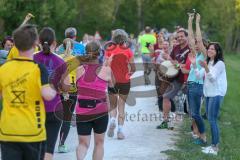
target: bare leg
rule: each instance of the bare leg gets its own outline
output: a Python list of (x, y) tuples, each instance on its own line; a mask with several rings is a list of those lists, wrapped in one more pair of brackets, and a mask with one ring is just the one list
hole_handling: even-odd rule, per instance
[(163, 98), (163, 115), (164, 113), (163, 117), (165, 121), (168, 120), (168, 116), (171, 109), (171, 101), (167, 98)]
[(195, 120), (192, 120), (193, 132), (194, 134), (200, 136), (200, 134), (197, 127)]
[(120, 140), (125, 138), (124, 134), (123, 133), (123, 127), (125, 119), (125, 103), (128, 95), (121, 95), (120, 93), (118, 103), (118, 114), (119, 112), (118, 119), (118, 134), (117, 136), (119, 140), (120, 138)]
[(126, 100), (128, 96), (129, 95), (121, 95), (120, 93), (118, 101), (118, 114), (119, 112), (118, 119), (118, 125), (123, 125), (124, 124), (125, 116), (125, 106)]
[(94, 137), (95, 143), (94, 147), (93, 156), (93, 160), (103, 160), (104, 154), (104, 141), (105, 133), (101, 134), (96, 134), (95, 132)]
[(84, 160), (85, 157), (87, 153), (87, 151), (89, 147), (90, 143), (91, 135), (87, 136), (79, 136), (79, 144), (76, 150), (77, 160)]
[(118, 95), (116, 94), (109, 94), (109, 98), (110, 108), (110, 118), (113, 117), (115, 117), (116, 119), (117, 115), (117, 105)]
[(113, 137), (114, 135), (114, 131), (116, 127), (116, 123), (115, 123), (117, 115), (117, 105), (118, 95), (116, 94), (109, 94), (110, 110), (110, 124), (109, 128), (107, 132), (108, 137)]
[(52, 160), (53, 158), (53, 154), (47, 153), (45, 153), (44, 158), (44, 160)]

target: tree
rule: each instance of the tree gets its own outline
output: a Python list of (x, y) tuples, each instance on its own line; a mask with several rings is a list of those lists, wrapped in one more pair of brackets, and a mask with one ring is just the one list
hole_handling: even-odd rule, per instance
[(84, 33), (93, 34), (98, 30), (105, 39), (110, 36), (111, 30), (118, 28), (123, 28), (129, 33), (133, 33), (136, 35), (147, 25), (159, 29), (164, 27), (170, 31), (174, 31), (174, 26), (179, 25), (186, 28), (187, 22), (187, 12), (192, 11), (193, 8), (202, 15), (201, 27), (211, 41), (220, 41), (226, 51), (240, 51), (240, 0), (173, 0), (89, 0), (40, 0), (12, 0), (10, 4), (8, 0), (0, 0), (0, 6), (5, 6), (0, 8), (0, 38), (11, 34), (13, 30), (19, 26), (28, 12), (30, 12), (35, 15), (35, 18), (30, 21), (30, 22), (38, 25), (38, 30), (45, 26), (49, 26), (55, 29), (58, 41), (61, 42), (64, 37), (64, 31), (66, 28), (71, 26), (77, 28), (78, 32), (78, 40), (80, 40)]

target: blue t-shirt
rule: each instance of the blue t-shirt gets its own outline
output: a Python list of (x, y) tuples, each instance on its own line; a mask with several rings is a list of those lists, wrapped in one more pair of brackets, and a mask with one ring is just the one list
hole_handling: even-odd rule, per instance
[(6, 58), (7, 60), (8, 51), (4, 50), (0, 50), (0, 64), (1, 66), (4, 62), (5, 64)]
[[(192, 64), (191, 63), (190, 70), (188, 77), (188, 81), (195, 82), (201, 84), (203, 84), (203, 80), (205, 71), (203, 67), (201, 67), (201, 65), (199, 63), (200, 59), (202, 61), (204, 61), (205, 57), (204, 57), (203, 53), (197, 53), (196, 58), (196, 69), (194, 68)], [(198, 76), (197, 78), (196, 71), (198, 72)]]
[[(74, 56), (80, 56), (85, 55), (85, 49), (84, 45), (76, 41), (73, 41), (73, 47), (72, 51), (73, 49), (72, 54)], [(65, 50), (62, 44), (58, 47), (57, 52), (58, 56), (59, 55), (64, 53)]]

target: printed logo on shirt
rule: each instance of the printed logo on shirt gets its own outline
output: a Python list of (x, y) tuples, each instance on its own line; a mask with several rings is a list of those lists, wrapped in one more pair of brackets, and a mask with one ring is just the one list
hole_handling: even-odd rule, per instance
[(25, 91), (12, 91), (12, 92), (14, 96), (14, 97), (11, 102), (12, 103), (17, 104), (15, 103), (19, 104), (18, 103), (22, 104), (25, 103)]

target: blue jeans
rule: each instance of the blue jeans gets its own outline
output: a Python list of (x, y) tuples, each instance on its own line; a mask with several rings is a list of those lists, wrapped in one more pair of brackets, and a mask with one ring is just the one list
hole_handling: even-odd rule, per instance
[(222, 96), (216, 96), (214, 97), (206, 97), (206, 111), (208, 120), (210, 124), (211, 130), (212, 141), (212, 145), (217, 145), (219, 142), (219, 129), (218, 125), (217, 120), (219, 113), (220, 108), (223, 98)]
[(205, 132), (205, 127), (204, 122), (200, 113), (201, 105), (201, 99), (203, 95), (203, 85), (201, 84), (196, 83), (192, 82), (193, 83), (188, 83), (188, 99), (190, 111), (190, 113), (192, 117), (195, 121), (198, 128), (200, 134), (206, 133)]

